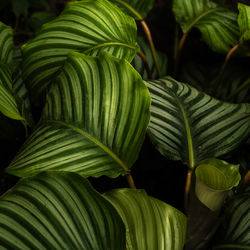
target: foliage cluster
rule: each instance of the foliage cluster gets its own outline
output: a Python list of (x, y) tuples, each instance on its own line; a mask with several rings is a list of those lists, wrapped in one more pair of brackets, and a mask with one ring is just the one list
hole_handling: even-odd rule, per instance
[[(155, 0), (92, 0), (70, 1), (59, 15), (50, 11), (47, 1), (20, 0), (4, 0), (0, 8), (2, 12), (10, 5), (15, 22), (3, 18), (12, 28), (0, 21), (0, 83), (1, 141), (19, 142), (17, 150), (7, 151), (2, 164), (6, 173), (20, 178), (16, 184), (0, 197), (0, 249), (139, 249), (173, 250), (190, 249), (250, 249), (250, 191), (249, 187), (250, 83), (249, 59), (250, 23), (250, 6), (239, 2), (236, 9), (227, 5), (226, 1), (194, 0), (173, 0), (167, 14), (174, 16), (175, 34), (164, 31), (173, 41), (171, 57), (156, 50), (150, 29), (146, 23), (148, 12), (154, 13)], [(147, 194), (145, 190), (137, 188), (131, 173), (147, 135), (156, 149), (171, 162), (180, 160), (187, 168), (184, 204), (185, 208), (181, 211), (166, 203)], [(121, 176), (125, 177), (130, 188), (113, 189), (101, 194), (95, 190), (88, 178), (105, 176), (113, 180)], [(201, 53), (198, 58), (189, 55), (196, 49)], [(23, 35), (28, 41), (23, 43)]]

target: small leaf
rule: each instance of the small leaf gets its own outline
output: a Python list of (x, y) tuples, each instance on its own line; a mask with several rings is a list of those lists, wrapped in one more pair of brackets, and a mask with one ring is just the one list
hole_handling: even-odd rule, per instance
[(202, 35), (203, 39), (208, 45), (210, 48), (216, 52), (223, 53), (227, 53), (231, 48), (237, 44), (239, 37), (239, 32), (237, 22), (237, 17), (236, 13), (226, 9), (220, 7), (215, 3), (211, 1), (207, 0), (199, 1), (201, 0), (173, 0), (173, 11), (175, 15), (176, 20), (181, 26), (183, 33), (187, 33), (194, 27), (199, 29)]
[(104, 194), (104, 197), (112, 203), (122, 218), (126, 227), (126, 249), (129, 250), (155, 249), (160, 250), (182, 250), (185, 242), (186, 226), (186, 216), (173, 207), (161, 201), (147, 195), (144, 190), (119, 189), (117, 190), (113, 190)]
[(23, 67), (23, 79), (31, 91), (32, 100), (36, 103), (38, 102), (37, 98), (49, 85), (55, 76), (59, 74), (70, 51), (75, 51), (95, 56), (104, 50), (119, 58), (126, 59), (131, 62), (138, 49), (136, 41), (137, 32), (136, 24), (133, 18), (126, 15), (116, 6), (106, 0), (82, 0), (68, 3), (61, 15), (43, 26), (38, 36), (36, 37), (22, 48), (24, 56)]
[(152, 8), (154, 6), (155, 0), (111, 0), (112, 2), (116, 4), (126, 13), (138, 20), (142, 20), (146, 17), (148, 13)]
[[(148, 79), (154, 79), (158, 78), (158, 74), (155, 65), (150, 48), (146, 41), (142, 37), (138, 37), (138, 41), (137, 41), (139, 45), (141, 50), (145, 56), (149, 67), (150, 75), (148, 74), (147, 69), (143, 60), (138, 54), (136, 54), (134, 59), (132, 62), (132, 64), (137, 71), (139, 72), (143, 79), (147, 80)], [(159, 62), (161, 69), (162, 74), (165, 75), (167, 74), (167, 64), (168, 60), (166, 55), (165, 54), (158, 51), (157, 50), (157, 54), (159, 61)]]
[(229, 190), (238, 185), (241, 178), (239, 171), (239, 165), (233, 165), (221, 160), (215, 159), (207, 159), (201, 162), (200, 162), (195, 171), (196, 177), (196, 185), (195, 189), (196, 194), (200, 201), (210, 209), (214, 211), (218, 211), (221, 207), (226, 197)]
[(243, 140), (247, 139), (250, 133), (250, 104), (233, 104), (220, 101), (186, 84), (177, 81), (170, 77), (167, 77), (159, 80), (149, 81), (147, 85), (150, 91), (152, 100), (151, 109), (151, 119), (148, 131), (151, 138), (156, 147), (162, 154), (171, 159), (176, 160), (181, 160), (191, 168), (195, 166), (199, 162), (207, 158), (213, 158), (227, 153), (236, 148)]
[(248, 187), (245, 192), (237, 195), (232, 199), (227, 202), (225, 211), (223, 213), (223, 219), (220, 227), (217, 232), (216, 238), (216, 243), (214, 243), (213, 249), (217, 250), (218, 249), (243, 249), (245, 250), (250, 249), (250, 222), (249, 224), (250, 218), (250, 188)]
[(12, 162), (7, 170), (9, 173), (20, 176), (26, 176), (47, 170), (68, 171), (77, 172), (84, 176), (94, 176), (107, 175), (111, 177), (116, 177), (121, 174), (127, 174), (130, 168), (137, 158), (144, 139), (150, 116), (150, 95), (140, 76), (127, 61), (118, 59), (105, 53), (99, 57), (91, 57), (75, 52), (71, 52), (60, 74), (52, 86), (47, 98), (47, 102), (42, 115), (42, 119), (36, 129), (23, 146), (20, 152)]
[(0, 249), (18, 249), (22, 250), (31, 249), (83, 249), (87, 250), (92, 249), (105, 250), (109, 249), (118, 250), (124, 250), (125, 246), (125, 229), (121, 219), (114, 207), (92, 188), (88, 181), (76, 174), (72, 173), (43, 173), (33, 178), (27, 178), (23, 179), (13, 188), (0, 198)]

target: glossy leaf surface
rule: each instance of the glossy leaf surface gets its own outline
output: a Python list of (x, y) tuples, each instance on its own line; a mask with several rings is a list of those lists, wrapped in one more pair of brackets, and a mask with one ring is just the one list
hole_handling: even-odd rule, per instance
[(77, 172), (84, 176), (99, 176), (104, 174), (113, 177), (128, 173), (130, 168), (137, 158), (142, 144), (150, 117), (150, 96), (147, 88), (139, 75), (127, 61), (118, 59), (106, 53), (99, 57), (92, 57), (72, 52), (56, 81), (52, 86), (42, 116), (41, 122), (26, 142), (7, 170), (7, 172), (20, 176), (24, 176), (47, 170), (68, 171)]
[(156, 147), (162, 154), (171, 159), (176, 160), (181, 160), (190, 167), (194, 167), (199, 162), (207, 158), (217, 157), (226, 153), (234, 149), (245, 139), (249, 136), (250, 130), (250, 104), (233, 104), (220, 101), (186, 84), (177, 81), (170, 77), (148, 82), (148, 87), (150, 91), (152, 100), (151, 111), (151, 120), (149, 126), (149, 134)]
[(126, 13), (130, 15), (135, 18), (135, 19), (140, 20), (144, 19), (148, 13), (152, 8), (154, 5), (155, 0), (112, 0), (112, 2), (116, 4)]
[(103, 50), (107, 51), (116, 57), (126, 59), (131, 62), (138, 48), (136, 41), (136, 25), (134, 19), (124, 14), (118, 7), (106, 0), (82, 0), (68, 3), (61, 15), (43, 26), (38, 36), (23, 47), (24, 60), (23, 65), (24, 70), (23, 74), (24, 80), (32, 92), (33, 102), (47, 86), (54, 77), (58, 75), (70, 51), (75, 51), (91, 55), (98, 55)]
[(211, 1), (207, 0), (202, 1), (198, 0), (173, 0), (173, 11), (175, 15), (176, 20), (181, 26), (183, 33), (187, 33), (194, 27), (199, 29), (202, 35), (203, 39), (208, 45), (211, 49), (217, 52), (222, 53), (227, 53), (233, 46), (237, 44), (239, 37), (239, 31), (237, 21), (237, 14), (229, 10), (220, 7), (215, 3)]
[(126, 249), (129, 250), (153, 249), (162, 250), (182, 250), (185, 242), (186, 224), (186, 216), (173, 207), (161, 201), (147, 195), (144, 190), (121, 189), (108, 192), (104, 195), (114, 206), (117, 210), (122, 218), (126, 227), (126, 242), (127, 240)]
[(124, 250), (125, 246), (125, 229), (122, 220), (112, 205), (93, 189), (87, 180), (74, 173), (44, 173), (34, 177), (22, 179), (17, 185), (0, 198), (0, 249), (15, 249), (19, 250), (34, 249), (90, 249), (105, 250), (109, 249), (118, 250)]

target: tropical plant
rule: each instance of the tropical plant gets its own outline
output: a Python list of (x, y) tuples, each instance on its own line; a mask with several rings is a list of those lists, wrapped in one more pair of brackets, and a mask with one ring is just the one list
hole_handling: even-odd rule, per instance
[[(85, 0), (69, 2), (60, 14), (47, 12), (49, 5), (43, 0), (38, 13), (32, 9), (32, 1), (11, 1), (12, 11), (15, 15), (14, 29), (0, 21), (0, 82), (1, 142), (18, 143), (17, 148), (5, 156), (3, 163), (4, 174), (1, 180), (6, 181), (8, 176), (17, 176), (17, 183), (0, 196), (0, 249), (114, 249), (149, 250), (214, 249), (250, 249), (249, 158), (250, 113), (249, 94), (250, 87), (249, 74), (250, 6), (238, 2), (238, 10), (229, 9), (224, 1), (176, 0), (172, 2), (173, 23), (176, 27), (174, 41), (172, 57), (156, 50), (151, 33), (146, 21), (149, 12), (154, 13), (155, 0)], [(185, 165), (187, 170), (183, 207), (178, 209), (150, 195), (143, 189), (136, 189), (133, 172), (144, 155), (140, 152), (147, 137), (162, 156), (167, 158), (169, 166), (177, 160), (179, 165)], [(200, 43), (204, 52), (201, 62), (194, 61), (185, 47), (194, 44), (199, 33), (193, 32), (193, 28), (198, 29), (202, 37)], [(129, 187), (107, 189), (102, 186), (99, 193), (95, 185), (104, 175), (111, 183), (117, 179), (123, 183), (121, 176), (125, 177)], [(23, 22), (22, 18), (33, 24), (21, 31), (27, 35), (25, 44), (17, 39)], [(205, 59), (210, 52), (214, 56), (212, 64)], [(155, 168), (144, 161), (141, 168)], [(6, 9), (9, 1), (4, 1), (0, 11)], [(178, 176), (169, 176), (177, 182)], [(180, 36), (179, 24), (184, 35)]]

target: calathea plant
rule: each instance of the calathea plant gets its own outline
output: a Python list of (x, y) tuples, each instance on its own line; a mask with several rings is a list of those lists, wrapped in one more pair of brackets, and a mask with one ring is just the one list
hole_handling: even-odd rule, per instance
[[(250, 121), (249, 86), (249, 72), (241, 72), (242, 67), (232, 76), (231, 66), (249, 55), (250, 6), (238, 3), (238, 13), (230, 10), (219, 1), (174, 0), (171, 6), (177, 23), (181, 27), (183, 36), (176, 36), (176, 53), (173, 59), (155, 50), (155, 46), (145, 18), (154, 5), (154, 1), (106, 0), (83, 0), (69, 2), (60, 15), (44, 25), (34, 38), (18, 48), (14, 46), (12, 27), (0, 22), (0, 96), (1, 126), (7, 131), (5, 124), (14, 119), (25, 128), (25, 139), (13, 158), (5, 165), (5, 172), (19, 177), (19, 182), (0, 197), (0, 249), (140, 249), (172, 250), (191, 249), (250, 249), (249, 224), (249, 164), (246, 152), (236, 153), (239, 146), (249, 147)], [(171, 161), (181, 161), (188, 168), (185, 193), (185, 208), (181, 211), (147, 194), (145, 190), (137, 189), (131, 171), (140, 153), (146, 134), (159, 152)], [(186, 41), (192, 38), (192, 28), (197, 28), (202, 33), (202, 42), (208, 45), (207, 50), (225, 54), (225, 59), (218, 68), (208, 67), (204, 71), (204, 65), (195, 66), (195, 62), (182, 61)], [(129, 188), (114, 189), (101, 194), (94, 189), (88, 177), (98, 178), (104, 175), (112, 179), (122, 176), (126, 177)], [(145, 32), (145, 37), (137, 36), (137, 26)], [(167, 74), (167, 64), (176, 65)]]

